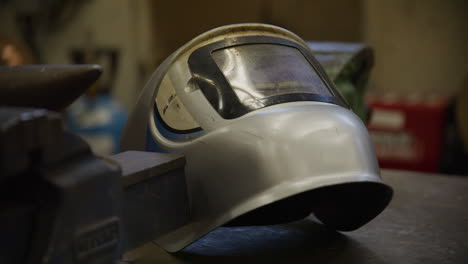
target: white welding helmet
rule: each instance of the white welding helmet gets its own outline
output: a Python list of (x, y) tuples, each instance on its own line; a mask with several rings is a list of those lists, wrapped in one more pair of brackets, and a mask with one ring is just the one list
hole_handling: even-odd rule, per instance
[(157, 238), (157, 243), (168, 251), (178, 251), (220, 225), (254, 225), (282, 223), (301, 219), (312, 213), (325, 224), (338, 230), (347, 231), (358, 228), (377, 216), (388, 204), (392, 196), (392, 189), (381, 181), (376, 157), (366, 128), (361, 121), (349, 108), (312, 54), (306, 43), (296, 35), (279, 27), (262, 24), (240, 24), (216, 28), (197, 37), (176, 51), (162, 63), (144, 89), (124, 131), (122, 145), (124, 150), (163, 150), (167, 152), (182, 153), (186, 156), (186, 181), (190, 207), (190, 221), (181, 227), (171, 230)]

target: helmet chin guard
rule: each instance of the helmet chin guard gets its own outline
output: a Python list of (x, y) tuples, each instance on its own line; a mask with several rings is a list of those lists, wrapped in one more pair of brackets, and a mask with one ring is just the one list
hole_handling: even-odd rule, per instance
[(144, 89), (124, 131), (122, 142), (123, 150), (145, 150), (183, 153), (186, 157), (186, 178), (190, 207), (190, 221), (157, 237), (155, 242), (168, 251), (178, 251), (219, 226), (277, 224), (301, 219), (312, 213), (325, 224), (338, 230), (349, 231), (360, 227), (378, 215), (390, 202), (393, 190), (381, 181), (377, 162), (367, 130), (359, 118), (354, 114), (313, 56), (310, 49), (302, 39), (285, 29), (265, 24), (240, 24), (216, 28), (197, 37), (176, 51), (159, 66)]

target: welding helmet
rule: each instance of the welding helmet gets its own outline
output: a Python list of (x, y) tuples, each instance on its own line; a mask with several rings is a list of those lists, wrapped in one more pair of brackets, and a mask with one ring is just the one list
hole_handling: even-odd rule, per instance
[(262, 24), (240, 24), (217, 28), (200, 35), (177, 50), (162, 63), (144, 89), (124, 131), (122, 142), (123, 150), (156, 150), (184, 154), (186, 158), (185, 174), (190, 207), (190, 221), (178, 228), (169, 231), (157, 238), (156, 242), (168, 251), (178, 251), (215, 228), (224, 225), (257, 225), (282, 223), (301, 219), (313, 213), (323, 223), (338, 230), (354, 230), (377, 216), (388, 204), (392, 195), (392, 189), (381, 181), (376, 157), (365, 126), (352, 111), (329, 79), (305, 42), (293, 33), (279, 27)]

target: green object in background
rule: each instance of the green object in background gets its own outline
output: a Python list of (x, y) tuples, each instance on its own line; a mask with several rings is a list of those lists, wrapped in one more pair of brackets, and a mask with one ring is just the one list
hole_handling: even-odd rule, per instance
[(369, 115), (369, 109), (364, 99), (365, 91), (367, 87), (369, 76), (374, 60), (373, 50), (368, 45), (361, 43), (324, 42), (309, 42), (307, 43), (312, 50), (314, 55), (324, 68), (330, 79), (334, 81), (335, 85), (342, 94), (354, 112), (362, 119), (364, 123), (367, 123)]

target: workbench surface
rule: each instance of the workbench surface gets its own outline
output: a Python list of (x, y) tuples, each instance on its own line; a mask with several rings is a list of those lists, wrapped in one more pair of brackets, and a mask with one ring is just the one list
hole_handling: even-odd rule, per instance
[(336, 263), (425, 263), (468, 263), (468, 177), (434, 175), (402, 171), (394, 171), (382, 170), (383, 180), (394, 188), (394, 197), (388, 208), (380, 215), (365, 226), (354, 232), (341, 233), (326, 229), (312, 217), (286, 225), (253, 227), (219, 228), (175, 255), (168, 254), (152, 242), (130, 252), (126, 255), (131, 264), (168, 263)]

